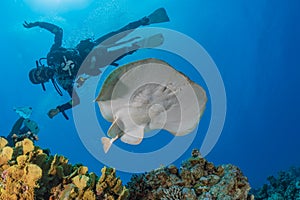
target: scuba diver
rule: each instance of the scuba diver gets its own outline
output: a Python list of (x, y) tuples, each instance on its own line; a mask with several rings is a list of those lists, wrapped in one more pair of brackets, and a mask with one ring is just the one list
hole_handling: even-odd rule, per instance
[(10, 146), (14, 147), (17, 142), (27, 138), (33, 141), (37, 141), (38, 140), (38, 136), (37, 135), (39, 131), (39, 128), (36, 122), (30, 119), (29, 118), (32, 112), (32, 108), (30, 107), (20, 107), (18, 108), (14, 108), (15, 112), (20, 116), (13, 126), (12, 129), (9, 134), (6, 138)]
[[(114, 41), (106, 46), (101, 45), (103, 41), (109, 41), (111, 37), (120, 34), (122, 38), (135, 29), (141, 26), (144, 26), (156, 23), (168, 22), (169, 18), (164, 8), (159, 8), (149, 15), (127, 25), (116, 31), (111, 32), (95, 40), (89, 39), (83, 40), (74, 48), (66, 48), (62, 47), (63, 29), (53, 24), (45, 22), (38, 22), (28, 23), (25, 21), (23, 25), (26, 28), (39, 27), (45, 29), (54, 34), (54, 42), (46, 58), (42, 58), (38, 61), (36, 61), (36, 67), (29, 72), (29, 79), (34, 84), (41, 84), (44, 91), (45, 89), (44, 83), (51, 80), (57, 92), (62, 96), (62, 93), (58, 86), (59, 85), (71, 96), (72, 100), (51, 110), (48, 112), (48, 116), (52, 118), (61, 112), (66, 119), (69, 119), (65, 112), (65, 111), (72, 108), (80, 103), (79, 97), (73, 89), (77, 73), (81, 65), (89, 54), (94, 48), (98, 48), (98, 46), (102, 46), (104, 53), (101, 57), (101, 60), (105, 60), (112, 52), (107, 51), (107, 48), (115, 46), (122, 43), (114, 44)], [(116, 62), (125, 56), (131, 54), (137, 50), (146, 41), (137, 41), (130, 47), (118, 49), (123, 52), (115, 60), (109, 61), (104, 65), (108, 65), (119, 66)], [(85, 73), (91, 76), (95, 76), (101, 73), (98, 67), (105, 67), (96, 65), (98, 66), (90, 69)], [(152, 37), (150, 41), (154, 41), (158, 39), (152, 46), (156, 46), (162, 43), (162, 36), (156, 36)], [(83, 77), (78, 79), (78, 84), (82, 84), (84, 81)], [(47, 60), (47, 67), (41, 63), (43, 59)], [(139, 38), (134, 38), (131, 40), (126, 41), (130, 42), (133, 40)], [(126, 35), (121, 35), (124, 31)]]

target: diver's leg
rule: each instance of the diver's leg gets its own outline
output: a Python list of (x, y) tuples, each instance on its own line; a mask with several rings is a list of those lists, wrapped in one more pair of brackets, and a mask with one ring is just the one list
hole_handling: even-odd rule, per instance
[(109, 40), (105, 42), (104, 46), (110, 46), (110, 45), (115, 43), (119, 40), (127, 35), (135, 29), (141, 26), (143, 26), (158, 23), (166, 22), (170, 21), (165, 9), (164, 8), (160, 8), (156, 10), (149, 15), (142, 18), (141, 19), (130, 23), (116, 31), (111, 32), (99, 38), (95, 41), (95, 45), (98, 45), (109, 38), (113, 36), (115, 36)]
[(149, 25), (150, 24), (166, 22), (170, 21), (165, 9), (164, 8), (160, 8), (156, 10), (149, 15), (142, 18), (142, 19), (132, 22), (118, 30), (107, 34), (101, 37), (95, 41), (97, 46), (99, 44), (110, 37), (122, 32), (126, 31), (126, 33), (120, 35), (119, 39), (115, 38), (117, 39), (113, 38), (111, 43), (115, 43), (115, 42), (129, 34), (132, 31), (129, 31), (137, 28), (141, 26)]
[(11, 132), (9, 134), (6, 139), (8, 140), (9, 144), (10, 145), (14, 145), (13, 138), (11, 137), (15, 134), (18, 135), (22, 125), (25, 119), (22, 117), (20, 117), (15, 123), (12, 128)]
[[(116, 42), (127, 35), (135, 29), (139, 27), (144, 25), (148, 25), (149, 19), (146, 17), (145, 17), (141, 19), (130, 23), (123, 27), (118, 30), (111, 32), (101, 37), (96, 40), (95, 39), (95, 44), (97, 45), (109, 38), (113, 36), (116, 36), (109, 42), (112, 44)], [(119, 33), (125, 32), (124, 31), (126, 32), (124, 34), (120, 34)], [(119, 35), (117, 36), (114, 35), (117, 35), (118, 33)]]
[(25, 119), (22, 117), (20, 117), (15, 123), (13, 126), (10, 135), (12, 133), (13, 134), (17, 134), (21, 128), (22, 125)]

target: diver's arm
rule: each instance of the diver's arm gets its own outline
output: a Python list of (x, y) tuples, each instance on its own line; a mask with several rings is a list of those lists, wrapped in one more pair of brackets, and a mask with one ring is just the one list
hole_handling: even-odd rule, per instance
[(72, 108), (73, 106), (73, 101), (72, 100), (68, 102), (59, 106), (57, 106), (57, 109), (60, 111), (58, 112), (63, 112)]
[(54, 42), (54, 43), (51, 48), (57, 48), (61, 46), (62, 45), (63, 29), (56, 25), (50, 23), (44, 22), (38, 22), (28, 23), (25, 21), (23, 25), (26, 28), (30, 28), (38, 26), (39, 27), (47, 30), (55, 35)]
[(52, 118), (56, 115), (61, 112), (67, 120), (69, 119), (65, 112), (65, 111), (70, 109), (75, 106), (79, 104), (79, 99), (77, 95), (72, 95), (74, 96), (76, 96), (72, 98), (74, 99), (66, 103), (56, 107), (55, 109), (51, 109), (48, 113), (48, 115), (51, 119)]
[(69, 87), (68, 87), (67, 91), (70, 96), (71, 98), (72, 96), (72, 100), (71, 100), (66, 103), (56, 107), (55, 109), (51, 109), (48, 113), (48, 115), (51, 119), (52, 118), (56, 115), (61, 112), (67, 120), (69, 119), (65, 112), (67, 110), (72, 109), (70, 108), (74, 107), (80, 103), (80, 100), (78, 95), (75, 90), (73, 92), (73, 85)]
[(63, 112), (62, 113), (65, 117), (66, 118), (67, 118), (65, 113), (64, 112), (64, 111), (72, 108), (73, 107), (77, 106), (80, 102), (80, 100), (78, 95), (75, 90), (74, 92), (72, 88), (71, 87), (68, 91), (69, 94), (72, 98), (73, 99), (68, 102), (62, 105), (57, 107), (57, 110), (58, 108), (59, 112)]
[(59, 113), (61, 112), (67, 120), (69, 119), (65, 112), (67, 110), (72, 108), (72, 100), (66, 103), (56, 107), (55, 109), (51, 109), (48, 113), (49, 118), (51, 118), (51, 119)]

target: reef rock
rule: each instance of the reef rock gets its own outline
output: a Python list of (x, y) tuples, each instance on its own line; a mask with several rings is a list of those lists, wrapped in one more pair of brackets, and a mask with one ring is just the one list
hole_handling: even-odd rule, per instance
[(149, 200), (153, 199), (170, 200), (178, 200), (182, 199), (187, 200), (196, 200), (200, 199), (211, 200), (216, 199), (241, 200), (252, 199), (248, 194), (250, 187), (247, 179), (238, 168), (230, 164), (219, 166), (215, 166), (200, 155), (199, 151), (195, 149), (192, 153), (192, 157), (182, 163), (180, 169), (177, 169), (173, 164), (168, 167), (164, 167), (139, 175), (134, 175), (128, 183), (127, 186), (130, 192), (129, 200)]
[(291, 167), (288, 171), (280, 171), (277, 176), (277, 177), (272, 176), (268, 177), (269, 184), (264, 184), (261, 188), (255, 189), (251, 191), (257, 200), (296, 200), (300, 199), (300, 168)]

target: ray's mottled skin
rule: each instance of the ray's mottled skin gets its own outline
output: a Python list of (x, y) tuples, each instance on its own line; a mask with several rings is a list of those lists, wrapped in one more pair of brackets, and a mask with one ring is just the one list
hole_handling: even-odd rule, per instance
[(157, 129), (163, 129), (168, 131), (175, 136), (181, 136), (189, 133), (196, 128), (204, 111), (207, 99), (206, 94), (202, 87), (192, 81), (187, 77), (163, 61), (151, 58), (138, 61), (120, 67), (111, 73), (105, 81), (96, 100), (98, 103), (101, 113), (105, 119), (112, 122), (107, 134), (109, 137), (103, 137), (102, 140), (104, 152), (107, 153), (113, 142), (120, 138), (122, 142), (134, 145), (137, 145), (141, 143), (146, 132)]

